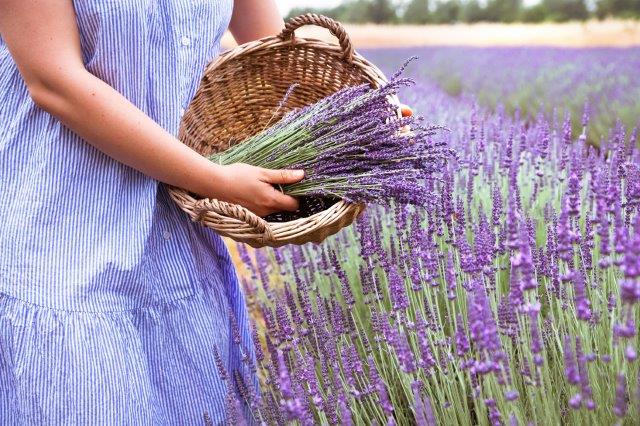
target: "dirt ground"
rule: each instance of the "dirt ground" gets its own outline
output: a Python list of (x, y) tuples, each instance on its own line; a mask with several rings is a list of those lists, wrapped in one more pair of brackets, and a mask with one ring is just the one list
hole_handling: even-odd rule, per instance
[[(432, 45), (501, 46), (552, 46), (575, 47), (597, 47), (604, 46), (619, 47), (640, 46), (640, 21), (627, 21), (617, 20), (597, 21), (593, 20), (584, 23), (574, 22), (559, 24), (550, 23), (538, 24), (501, 24), (493, 23), (409, 26), (345, 25), (356, 48), (425, 46)], [(297, 32), (297, 36), (332, 40), (331, 36), (326, 30), (316, 27), (304, 27)], [(233, 39), (228, 32), (223, 39), (223, 46), (228, 47), (236, 46)]]

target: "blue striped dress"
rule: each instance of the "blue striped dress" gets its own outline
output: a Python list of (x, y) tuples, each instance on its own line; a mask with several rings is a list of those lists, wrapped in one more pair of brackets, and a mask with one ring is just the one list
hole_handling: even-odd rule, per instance
[[(4, 42), (0, 38), (0, 425), (202, 425), (206, 410), (215, 424), (225, 421), (225, 399), (237, 395), (233, 377), (242, 377), (252, 390), (258, 385), (251, 363), (254, 357), (246, 305), (228, 252), (218, 234), (193, 222), (170, 200), (165, 185), (101, 153), (52, 116), (34, 104)], [(108, 83), (173, 135), (177, 135), (181, 116), (196, 91), (205, 65), (220, 52), (219, 42), (232, 14), (233, 0), (73, 0), (86, 70)], [(228, 377), (224, 378), (216, 367), (215, 347)]]

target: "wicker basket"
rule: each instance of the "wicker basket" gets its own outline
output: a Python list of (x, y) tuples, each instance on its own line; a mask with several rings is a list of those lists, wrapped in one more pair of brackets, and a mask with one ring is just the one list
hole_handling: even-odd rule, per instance
[[(313, 14), (307, 14), (289, 20), (281, 34), (245, 44), (224, 53), (207, 65), (199, 87), (181, 121), (178, 139), (202, 155), (209, 155), (224, 150), (258, 132), (281, 116), (288, 109), (300, 107), (317, 101), (344, 87), (368, 82), (376, 87), (387, 81), (384, 74), (375, 66), (355, 52), (347, 33), (339, 23), (329, 18)], [(199, 199), (185, 190), (169, 186), (170, 196), (191, 218), (223, 235), (255, 247), (270, 246), (276, 247), (292, 243), (319, 242), (352, 223), (365, 206), (339, 201), (325, 210), (307, 217), (285, 222), (268, 222), (241, 206), (212, 199)], [(298, 27), (314, 24), (328, 29), (340, 42), (336, 45), (313, 39), (296, 38), (294, 32)], [(292, 83), (299, 84), (278, 116), (274, 118), (274, 112)]]

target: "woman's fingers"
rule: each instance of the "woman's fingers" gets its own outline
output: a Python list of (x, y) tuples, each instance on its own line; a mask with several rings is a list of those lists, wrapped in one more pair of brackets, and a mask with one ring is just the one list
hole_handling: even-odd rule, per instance
[[(304, 171), (302, 170), (285, 169), (279, 170), (263, 169), (264, 177), (264, 182), (274, 185), (290, 184), (298, 182), (304, 178)], [(273, 188), (273, 192), (271, 195), (271, 203), (270, 207), (275, 211), (295, 211), (300, 207), (297, 199), (291, 196), (286, 195), (275, 188)]]
[(275, 212), (284, 210), (287, 211), (296, 211), (299, 207), (299, 203), (297, 199), (291, 196), (286, 195), (279, 191), (278, 189), (274, 188), (273, 200), (273, 205), (271, 206)]
[(263, 169), (265, 177), (264, 181), (269, 183), (276, 184), (289, 184), (298, 182), (304, 178), (304, 170), (291, 170), (287, 169), (277, 170), (267, 169)]

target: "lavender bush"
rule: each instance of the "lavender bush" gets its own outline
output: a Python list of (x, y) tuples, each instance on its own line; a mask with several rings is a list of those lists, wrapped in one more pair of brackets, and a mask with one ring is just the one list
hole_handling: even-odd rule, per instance
[[(418, 206), (369, 207), (356, 224), (318, 246), (310, 245), (254, 251), (239, 247), (246, 274), (243, 285), (256, 323), (256, 355), (262, 393), (243, 396), (252, 407), (253, 420), (267, 424), (297, 424), (460, 425), (636, 424), (640, 413), (640, 390), (638, 329), (640, 292), (640, 154), (636, 130), (619, 124), (608, 131), (599, 149), (587, 145), (593, 117), (587, 109), (574, 124), (569, 110), (555, 109), (555, 114), (507, 115), (503, 110), (489, 111), (463, 97), (454, 99), (427, 79), (402, 97), (433, 122), (444, 123), (453, 131), (434, 136), (458, 153), (441, 171), (442, 179), (425, 181), (424, 198)], [(238, 404), (230, 398), (230, 411)]]

